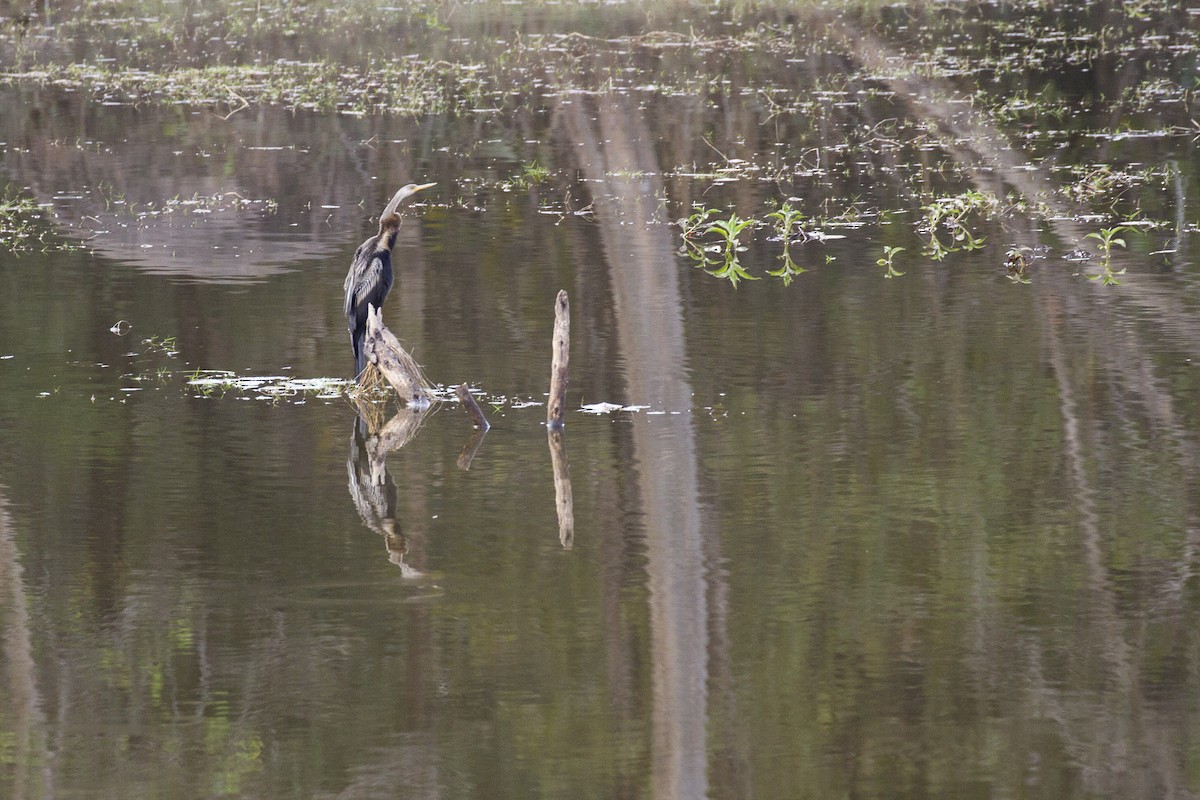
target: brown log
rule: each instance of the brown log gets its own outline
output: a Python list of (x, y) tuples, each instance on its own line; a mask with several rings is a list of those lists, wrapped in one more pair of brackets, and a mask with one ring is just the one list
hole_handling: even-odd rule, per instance
[(396, 338), (383, 324), (380, 310), (370, 306), (368, 310), (367, 332), (363, 342), (364, 353), (368, 362), (375, 365), (403, 401), (412, 405), (427, 405), (431, 399), (430, 387), (416, 362), (404, 349)]
[(552, 344), (552, 367), (549, 399), (547, 406), (547, 424), (551, 430), (561, 430), (564, 424), (565, 398), (568, 381), (569, 339), (569, 322), (570, 318), (568, 297), (565, 290), (560, 290), (555, 300), (555, 319)]

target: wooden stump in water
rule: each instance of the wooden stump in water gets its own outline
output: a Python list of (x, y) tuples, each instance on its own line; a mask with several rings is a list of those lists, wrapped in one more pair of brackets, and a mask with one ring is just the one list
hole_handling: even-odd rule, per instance
[(456, 387), (456, 394), (474, 425), (476, 429), (473, 435), (464, 448), (457, 461), (457, 467), (465, 471), (469, 470), (472, 462), (482, 443), (483, 437), (491, 427), (479, 405), (470, 392), (468, 384), (464, 383)]
[(565, 290), (560, 290), (555, 300), (555, 319), (552, 342), (552, 367), (550, 391), (547, 407), (547, 423), (551, 430), (559, 430), (564, 426), (565, 400), (568, 378), (569, 340), (569, 322), (570, 318), (568, 296)]
[(419, 366), (401, 345), (397, 339), (383, 324), (380, 310), (370, 305), (368, 312), (366, 336), (363, 341), (363, 351), (368, 362), (375, 365), (403, 401), (412, 405), (427, 405), (431, 399), (430, 387)]
[(460, 401), (475, 427), (484, 432), (490, 429), (490, 425), (478, 403), (471, 394), (468, 384), (465, 383), (460, 385), (456, 389), (456, 395)]
[(550, 390), (547, 406), (547, 427), (554, 479), (556, 506), (560, 529), (560, 542), (564, 549), (572, 549), (574, 536), (573, 495), (563, 435), (566, 395), (568, 379), (569, 341), (569, 324), (570, 320), (568, 296), (566, 290), (559, 290), (555, 303), (555, 319), (552, 341), (552, 364)]

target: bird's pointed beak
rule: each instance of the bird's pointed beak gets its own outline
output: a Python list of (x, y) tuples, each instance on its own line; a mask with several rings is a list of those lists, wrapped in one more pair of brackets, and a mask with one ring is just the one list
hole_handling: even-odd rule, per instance
[(400, 204), (404, 200), (419, 191), (427, 189), (436, 185), (436, 183), (428, 183), (410, 187), (408, 186), (401, 188), (392, 198), (381, 215), (381, 220), (397, 210)]

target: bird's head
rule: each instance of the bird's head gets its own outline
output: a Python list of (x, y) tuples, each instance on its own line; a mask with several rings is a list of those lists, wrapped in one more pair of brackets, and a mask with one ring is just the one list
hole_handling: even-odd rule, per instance
[(417, 184), (409, 183), (399, 189), (386, 206), (380, 218), (380, 226), (381, 230), (387, 227), (400, 225), (397, 210), (401, 203), (413, 195), (436, 185), (435, 183)]

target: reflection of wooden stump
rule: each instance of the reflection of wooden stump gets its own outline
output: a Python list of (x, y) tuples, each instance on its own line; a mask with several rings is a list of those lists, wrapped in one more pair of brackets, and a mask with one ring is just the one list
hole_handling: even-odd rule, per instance
[[(404, 561), (408, 551), (408, 542), (396, 517), (398, 502), (396, 485), (387, 469), (385, 460), (388, 453), (402, 447), (416, 434), (426, 410), (410, 408), (401, 410), (381, 428), (377, 426), (369, 428), (365, 417), (356, 421), (352, 438), (350, 456), (347, 463), (350, 495), (365, 526), (383, 537), (390, 561), (399, 567), (404, 577), (419, 577), (420, 573)], [(373, 410), (378, 408), (355, 398), (355, 405)]]
[[(380, 401), (373, 397), (370, 390), (363, 391), (351, 391), (348, 396), (349, 401), (365, 425), (365, 431), (370, 435), (375, 435), (383, 426), (387, 420), (388, 404)], [(370, 363), (364, 372), (370, 372), (375, 369)], [(377, 370), (374, 374), (378, 374)]]
[(417, 363), (404, 349), (396, 338), (383, 324), (380, 310), (370, 305), (368, 309), (367, 330), (363, 343), (363, 351), (368, 362), (375, 365), (403, 401), (415, 405), (425, 405), (431, 401), (430, 387)]
[(415, 436), (423, 421), (426, 411), (407, 408), (399, 410), (368, 443), (368, 449), (373, 458), (377, 458), (382, 462), (388, 453), (403, 447)]

